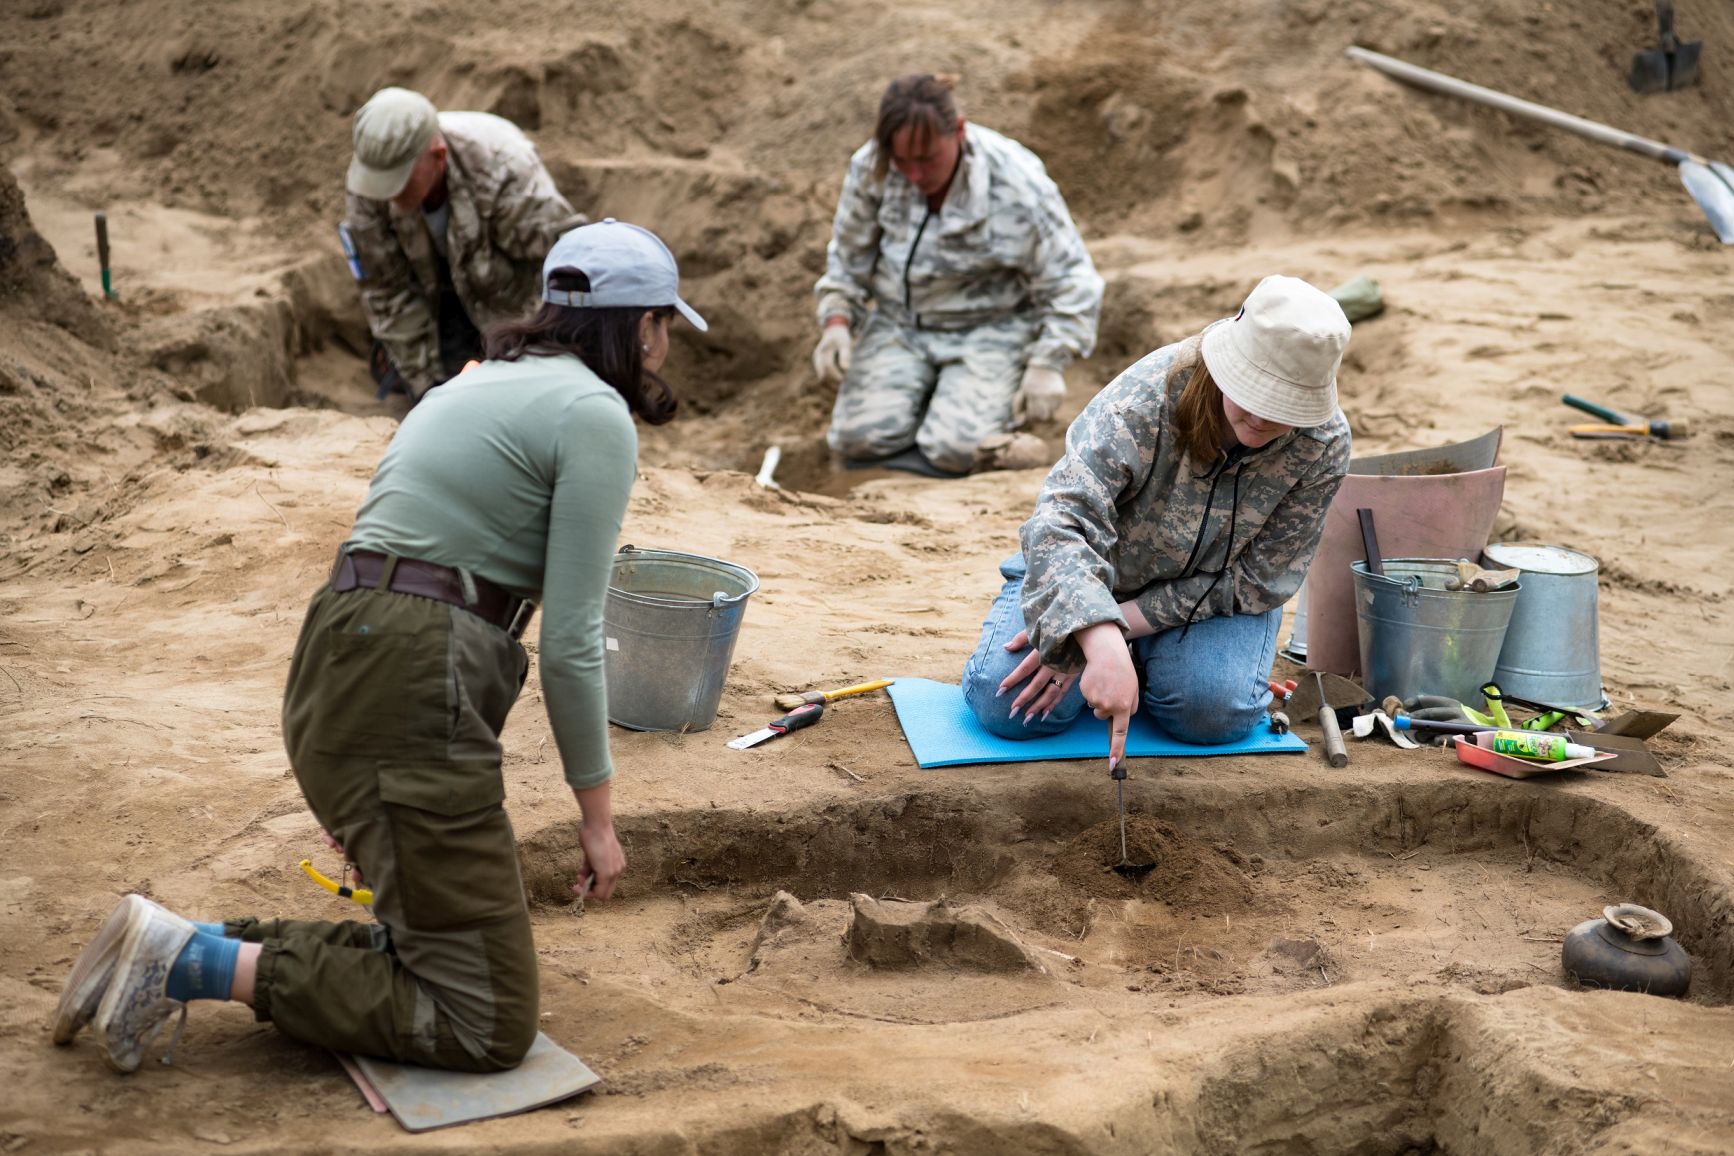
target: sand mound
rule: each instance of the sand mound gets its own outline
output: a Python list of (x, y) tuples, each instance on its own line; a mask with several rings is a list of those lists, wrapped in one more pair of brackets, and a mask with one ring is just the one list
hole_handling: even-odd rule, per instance
[[(1679, 198), (1674, 171), (1561, 132), (1448, 98), (1407, 89), (1344, 58), (1342, 49), (1356, 43), (1480, 84), (1698, 151), (1725, 155), (1734, 144), (1734, 91), (1710, 83), (1661, 98), (1637, 96), (1620, 82), (1633, 51), (1654, 46), (1654, 14), (1649, 6), (1601, 0), (1550, 11), (1516, 0), (1462, 6), (1424, 0), (1396, 5), (1353, 0), (1339, 5), (1287, 5), (1279, 12), (1246, 2), (1214, 4), (1208, 20), (1167, 7), (1104, 16), (1077, 49), (1041, 56), (1012, 83), (1034, 95), (1025, 139), (1044, 156), (1077, 213), (1098, 230), (1199, 232), (1215, 241), (1244, 241), (1276, 230), (1520, 211), (1567, 215), (1664, 205), (1671, 214)], [(1687, 36), (1725, 44), (1734, 38), (1734, 10), (1706, 5), (1692, 12)]]
[[(687, 414), (712, 419), (650, 432), (645, 450), (659, 464), (752, 469), (771, 439), (790, 450), (815, 446), (832, 398), (810, 380), (811, 297), (846, 156), (868, 133), (879, 86), (915, 64), (960, 71), (965, 111), (1039, 151), (1092, 239), (1119, 231), (1233, 245), (1330, 227), (1646, 210), (1701, 233), (1669, 168), (1454, 101), (1406, 90), (1341, 56), (1354, 41), (1712, 155), (1734, 151), (1734, 95), (1714, 84), (1663, 97), (1636, 97), (1618, 82), (1630, 52), (1653, 38), (1647, 6), (1603, 0), (1540, 14), (1519, 0), (1497, 0), (1468, 13), (1442, 0), (1269, 7), (1251, 3), (1113, 7), (1000, 39), (983, 31), (1022, 19), (987, 7), (833, 14), (790, 2), (701, 13), (654, 4), (626, 18), (573, 21), (566, 7), (537, 0), (503, 22), (484, 12), (441, 7), (437, 19), (359, 21), (317, 0), (266, 9), (243, 4), (212, 12), (188, 33), (172, 0), (145, 0), (100, 14), (45, 0), (15, 23), (14, 83), (0, 100), (0, 149), (100, 171), (78, 194), (93, 206), (144, 199), (218, 215), (254, 217), (263, 233), (334, 260), (351, 113), (381, 83), (411, 84), (447, 108), (478, 108), (509, 116), (531, 130), (558, 181), (582, 210), (651, 222), (672, 244), (711, 333), (677, 332)], [(257, 315), (162, 335), (152, 367), (190, 380), (198, 397), (220, 405), (276, 403), (297, 389), (335, 398), (323, 382), (309, 386), (272, 361), (303, 356), (336, 327), (359, 328), (352, 294), (347, 317), (331, 322)], [(1073, 374), (1081, 384), (1057, 423), (1035, 430), (1052, 444), (1089, 391), (1146, 350), (1233, 306), (1250, 285), (1237, 279), (1177, 296), (1127, 287), (1112, 276), (1099, 356)], [(1682, 35), (1734, 41), (1734, 12), (1713, 8), (1682, 15)], [(354, 359), (319, 363), (318, 373), (347, 377), (359, 407), (366, 381)], [(817, 485), (821, 471), (794, 455), (790, 478)], [(221, 368), (245, 357), (257, 367), (237, 374)]]
[(851, 897), (853, 915), (846, 938), (851, 958), (877, 968), (905, 968), (934, 964), (988, 971), (1043, 971), (1047, 970), (1004, 921), (978, 905), (955, 906), (945, 899), (929, 902), (879, 900), (859, 892)]

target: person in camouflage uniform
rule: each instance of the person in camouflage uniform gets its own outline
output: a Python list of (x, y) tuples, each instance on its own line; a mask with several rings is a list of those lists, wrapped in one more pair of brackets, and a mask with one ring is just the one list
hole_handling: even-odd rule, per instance
[(399, 87), (377, 92), (355, 115), (344, 234), (375, 343), (374, 374), (384, 388), (401, 383), (413, 401), (481, 355), (480, 329), (525, 315), (539, 299), (541, 262), (558, 236), (586, 221), (559, 192), (530, 140), (507, 120), (481, 112), (437, 112), (427, 98)]
[(1002, 449), (1024, 420), (1050, 420), (1063, 398), (1065, 367), (1093, 349), (1103, 286), (1060, 193), (1033, 152), (997, 132), (964, 122), (945, 79), (925, 75), (899, 78), (885, 92), (874, 138), (853, 155), (840, 197), (824, 274), (816, 284), (821, 339), (813, 359), (821, 380), (840, 383), (828, 437), (830, 447), (850, 460), (878, 460), (916, 448), (937, 471), (956, 473), (999, 462), (981, 451)]
[(1141, 707), (1174, 739), (1217, 745), (1243, 738), (1263, 716), (1282, 605), (1298, 590), (1319, 540), (1327, 509), (1348, 468), (1352, 437), (1336, 399), (1336, 372), (1349, 338), (1349, 325), (1336, 301), (1301, 280), (1269, 276), (1254, 290), (1237, 316), (1145, 356), (1106, 387), (1071, 424), (1065, 454), (1048, 474), (1033, 515), (1021, 528), (1022, 551), (999, 567), (1005, 583), (963, 673), (963, 691), (978, 720), (994, 734), (1013, 738), (1052, 734), (1070, 725), (1086, 705), (1112, 722), (1110, 764), (1121, 758), (1129, 716)]

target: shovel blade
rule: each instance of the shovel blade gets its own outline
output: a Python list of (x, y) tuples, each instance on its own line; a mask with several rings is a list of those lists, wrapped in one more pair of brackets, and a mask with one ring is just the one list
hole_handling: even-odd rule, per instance
[(1697, 80), (1702, 46), (1702, 41), (1679, 42), (1669, 64), (1668, 89), (1677, 90), (1691, 85)]
[(1651, 50), (1634, 54), (1631, 70), (1628, 77), (1628, 85), (1636, 92), (1645, 94), (1666, 91), (1669, 86), (1669, 65), (1666, 55), (1660, 51)]
[(1702, 210), (1720, 240), (1725, 244), (1734, 244), (1734, 169), (1725, 163), (1713, 161), (1706, 163), (1687, 160), (1680, 163), (1679, 168), (1683, 184)]

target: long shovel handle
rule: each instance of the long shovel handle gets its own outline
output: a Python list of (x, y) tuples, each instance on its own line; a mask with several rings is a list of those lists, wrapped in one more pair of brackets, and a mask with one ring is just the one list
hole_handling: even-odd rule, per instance
[(1691, 159), (1703, 163), (1703, 158), (1663, 143), (1476, 85), (1352, 45), (1346, 51), (1348, 56), (1396, 78), (1418, 86), (1492, 107), (1508, 113), (1571, 131), (1599, 142), (1623, 148), (1661, 161), (1677, 164)]

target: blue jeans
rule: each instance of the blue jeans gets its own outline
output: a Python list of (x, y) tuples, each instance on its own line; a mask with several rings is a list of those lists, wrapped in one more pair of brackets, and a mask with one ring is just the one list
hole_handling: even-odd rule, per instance
[[(1264, 716), (1271, 698), (1268, 684), (1281, 618), (1281, 607), (1260, 614), (1221, 616), (1198, 621), (1188, 630), (1174, 628), (1132, 641), (1131, 650), (1142, 688), (1140, 710), (1177, 741), (1215, 746), (1243, 739)], [(997, 687), (1029, 652), (1009, 653), (1003, 647), (1025, 626), (1020, 599), (1026, 570), (1021, 553), (1000, 564), (1005, 582), (985, 621), (978, 646), (965, 665), (961, 682), (965, 699), (978, 721), (996, 736), (1017, 739), (1053, 734), (1065, 730), (1087, 706), (1076, 681), (1045, 720), (1010, 719), (1010, 708), (1021, 686), (996, 697)]]

